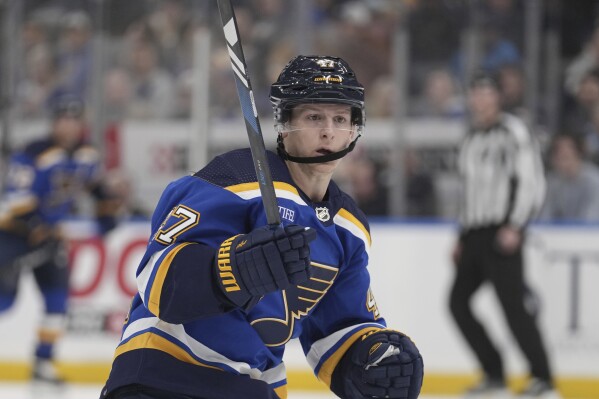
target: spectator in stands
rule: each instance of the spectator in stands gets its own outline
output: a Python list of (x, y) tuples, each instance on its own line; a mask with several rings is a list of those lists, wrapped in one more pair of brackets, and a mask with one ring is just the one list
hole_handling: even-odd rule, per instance
[(103, 113), (105, 118), (109, 123), (122, 121), (126, 117), (128, 105), (132, 97), (132, 89), (129, 74), (128, 76), (127, 71), (122, 68), (115, 67), (107, 71), (104, 80)]
[(599, 25), (594, 31), (591, 37), (577, 57), (567, 66), (565, 80), (565, 85), (566, 91), (575, 96), (579, 89), (581, 82), (590, 71), (599, 67)]
[(502, 36), (501, 30), (496, 21), (490, 19), (484, 23), (482, 27), (483, 41), (483, 58), (480, 66), (485, 70), (497, 72), (502, 66), (513, 64), (518, 64), (521, 60), (521, 56), (519, 51), (515, 44), (507, 38)]
[(437, 200), (433, 177), (426, 171), (422, 168), (419, 155), (415, 150), (409, 149), (405, 153), (405, 187), (406, 209), (406, 215), (412, 217), (429, 217), (437, 215)]
[(318, 38), (315, 42), (316, 53), (327, 54), (335, 54), (345, 59), (350, 60), (357, 75), (361, 76), (361, 82), (366, 87), (371, 87), (374, 80), (378, 77), (390, 73), (391, 38), (394, 27), (393, 16), (382, 13), (370, 6), (368, 2), (354, 1), (345, 2), (340, 9), (340, 17), (335, 25), (320, 27), (328, 30), (319, 32)]
[[(497, 21), (486, 17), (481, 24), (480, 28), (481, 32), (481, 57), (479, 67), (484, 70), (496, 74), (503, 67), (507, 65), (519, 64), (522, 60), (521, 55), (515, 44), (505, 37), (502, 37), (500, 29), (497, 25)], [(465, 65), (466, 61), (464, 52), (460, 51), (453, 61), (454, 74), (461, 78), (465, 72)]]
[(525, 76), (520, 66), (513, 64), (502, 66), (499, 71), (498, 76), (502, 94), (502, 109), (506, 112), (512, 113), (528, 121), (528, 113), (525, 107)]
[(24, 21), (21, 31), (21, 44), (23, 53), (25, 54), (34, 49), (40, 47), (48, 48), (49, 45), (48, 40), (48, 35), (49, 33), (45, 25), (42, 21), (40, 17), (34, 16)]
[(58, 81), (55, 61), (50, 49), (45, 46), (34, 46), (26, 55), (24, 67), (24, 75), (21, 80), (17, 83), (17, 115), (22, 118), (43, 118), (47, 116), (47, 103), (49, 99), (58, 88)]
[(175, 83), (174, 112), (173, 117), (177, 119), (187, 119), (192, 116), (194, 73), (193, 75), (193, 70), (187, 70), (178, 75)]
[(177, 75), (183, 70), (191, 66), (190, 64), (184, 65), (191, 60), (186, 58), (192, 57), (193, 52), (186, 54), (181, 53), (180, 47), (188, 30), (192, 24), (192, 15), (188, 12), (189, 2), (182, 0), (165, 0), (158, 2), (156, 11), (149, 15), (147, 22), (149, 28), (153, 33), (160, 58), (162, 66), (172, 74)]
[(590, 123), (588, 127), (584, 132), (584, 140), (586, 156), (590, 160), (595, 164), (599, 166), (599, 101), (593, 105), (590, 114)]
[(564, 107), (564, 113), (563, 130), (575, 134), (580, 135), (590, 127), (591, 111), (595, 104), (599, 103), (599, 68), (595, 68), (587, 72), (580, 82), (573, 101), (567, 102)]
[(550, 155), (551, 170), (548, 174), (548, 189), (546, 199), (539, 218), (545, 220), (563, 220), (592, 222), (599, 222), (599, 168), (584, 159), (583, 141), (578, 137), (564, 134), (555, 136), (551, 146)]
[(240, 117), (239, 110), (239, 103), (237, 91), (235, 86), (235, 82), (231, 79), (230, 57), (226, 49), (220, 48), (212, 51), (210, 80), (211, 82), (211, 99), (214, 103), (210, 105), (210, 114), (212, 118), (219, 118), (224, 120), (228, 119), (232, 119)]
[(130, 60), (129, 68), (129, 72), (132, 89), (132, 98), (127, 111), (127, 116), (131, 118), (140, 119), (149, 119), (168, 118), (173, 115), (173, 105), (174, 84), (171, 75), (159, 65), (157, 49), (152, 42), (141, 40), (134, 44)]
[(414, 116), (419, 117), (461, 118), (465, 116), (466, 111), (463, 97), (459, 95), (455, 81), (447, 69), (437, 69), (428, 74), (426, 78), (423, 92), (415, 103), (410, 113)]
[(524, 34), (524, 19), (523, 2), (515, 0), (484, 0), (482, 7), (482, 11), (486, 18), (492, 22), (500, 36), (514, 44), (521, 52), (523, 48)]
[(87, 94), (88, 85), (91, 80), (92, 69), (93, 65), (92, 32), (91, 22), (87, 14), (82, 11), (74, 11), (66, 14), (61, 22), (62, 29), (59, 44), (58, 65), (61, 89), (65, 92), (73, 93), (79, 97), (85, 99)]
[(374, 80), (368, 92), (369, 101), (368, 116), (374, 118), (379, 118), (392, 117), (397, 106), (397, 89), (398, 91), (397, 85), (390, 83), (395, 81), (392, 75), (381, 75)]
[(388, 214), (388, 202), (387, 204), (388, 195), (387, 191), (381, 183), (378, 175), (379, 167), (372, 158), (370, 158), (366, 152), (358, 152), (358, 156), (353, 158), (349, 170), (349, 176), (351, 187), (352, 196), (362, 211), (368, 216), (383, 216)]
[(410, 93), (418, 93), (430, 71), (447, 66), (459, 50), (463, 15), (460, 8), (447, 2), (435, 0), (420, 0), (408, 3), (407, 29), (409, 33), (410, 65)]

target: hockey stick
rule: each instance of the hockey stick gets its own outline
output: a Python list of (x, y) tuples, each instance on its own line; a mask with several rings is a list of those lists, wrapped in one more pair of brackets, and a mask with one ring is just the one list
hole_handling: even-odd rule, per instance
[(267, 161), (266, 151), (255, 104), (252, 89), (240, 39), (233, 7), (230, 0), (217, 0), (228, 50), (230, 56), (242, 112), (244, 117), (254, 165), (268, 224), (275, 226), (281, 225), (277, 202), (269, 165)]

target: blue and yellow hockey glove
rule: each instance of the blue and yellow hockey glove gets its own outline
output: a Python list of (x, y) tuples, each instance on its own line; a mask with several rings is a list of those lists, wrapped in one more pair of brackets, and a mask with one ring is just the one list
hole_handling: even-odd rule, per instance
[(416, 399), (419, 395), (423, 379), (423, 360), (418, 350), (409, 337), (398, 331), (386, 330), (381, 330), (367, 334), (354, 343), (350, 349), (346, 352), (333, 372), (331, 384), (331, 390), (340, 397), (350, 399), (391, 398), (400, 399)]
[(268, 293), (285, 289), (292, 285), (298, 285), (308, 280), (310, 276), (310, 250), (309, 243), (317, 237), (314, 229), (296, 225), (274, 228), (267, 226), (256, 229), (247, 234), (238, 235), (225, 240), (220, 246), (215, 261), (218, 284), (225, 296), (234, 306), (248, 309), (260, 300), (262, 296)]

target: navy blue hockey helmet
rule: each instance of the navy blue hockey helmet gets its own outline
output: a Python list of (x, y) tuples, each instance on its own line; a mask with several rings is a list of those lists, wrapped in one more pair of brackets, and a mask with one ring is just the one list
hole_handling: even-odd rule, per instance
[(276, 82), (271, 85), (270, 98), (273, 107), (275, 123), (277, 130), (290, 119), (291, 109), (298, 104), (311, 103), (337, 103), (351, 106), (351, 114), (352, 124), (357, 127), (357, 136), (348, 149), (335, 158), (330, 156), (308, 158), (310, 159), (292, 157), (283, 150), (281, 139), (279, 139), (279, 153), (285, 158), (293, 161), (306, 163), (321, 162), (342, 157), (348, 152), (352, 150), (361, 134), (365, 124), (364, 87), (359, 83), (354, 72), (342, 58), (328, 56), (305, 56), (301, 55), (292, 59), (283, 69)]
[(364, 88), (357, 80), (354, 72), (345, 61), (338, 57), (324, 56), (304, 56), (300, 55), (292, 59), (283, 69), (276, 82), (271, 85), (270, 97), (274, 110), (276, 124), (288, 122), (289, 113), (293, 106), (302, 103), (338, 103), (347, 104), (352, 107), (352, 122), (360, 127), (364, 126), (365, 121), (364, 100)]
[(50, 104), (52, 116), (55, 119), (62, 117), (82, 118), (84, 111), (84, 103), (81, 98), (76, 95), (69, 93), (62, 93), (57, 95), (50, 100)]

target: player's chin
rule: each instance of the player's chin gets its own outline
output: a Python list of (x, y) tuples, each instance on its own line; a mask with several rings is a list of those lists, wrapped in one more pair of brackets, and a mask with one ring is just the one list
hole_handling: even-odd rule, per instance
[(310, 164), (313, 170), (317, 171), (324, 174), (329, 174), (333, 172), (337, 167), (339, 163), (339, 160), (335, 160), (333, 161), (323, 162)]

